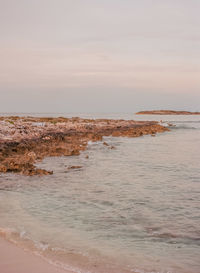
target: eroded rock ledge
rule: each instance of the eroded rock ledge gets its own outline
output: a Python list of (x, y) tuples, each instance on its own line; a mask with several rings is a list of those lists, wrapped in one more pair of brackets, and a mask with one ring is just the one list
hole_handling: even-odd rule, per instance
[(136, 114), (141, 115), (200, 115), (200, 112), (196, 112), (182, 111), (166, 110), (152, 110), (148, 111), (141, 111), (136, 113)]
[(18, 117), (13, 116), (9, 117), (0, 117), (0, 172), (11, 172), (20, 173), (26, 175), (38, 175), (51, 174), (53, 172), (36, 168), (35, 162), (43, 159), (48, 156), (64, 156), (79, 155), (81, 151), (87, 148), (88, 141), (97, 141), (102, 140), (103, 136), (117, 136), (136, 137), (149, 134), (154, 135), (159, 132), (164, 132), (170, 130), (156, 122), (150, 121), (116, 120), (102, 119), (90, 120), (92, 119), (70, 118), (65, 118), (61, 117), (57, 118), (46, 118), (24, 117)]

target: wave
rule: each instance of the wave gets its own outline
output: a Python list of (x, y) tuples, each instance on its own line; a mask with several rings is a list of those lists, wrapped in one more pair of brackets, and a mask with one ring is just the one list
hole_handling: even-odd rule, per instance
[(200, 128), (200, 127), (186, 126), (180, 126), (175, 125), (171, 126), (167, 126), (171, 129), (180, 130), (178, 129), (187, 130), (199, 130)]
[(167, 122), (174, 123), (199, 123), (200, 125), (200, 120), (196, 121), (195, 120), (187, 121), (189, 120), (185, 121), (187, 120), (183, 121), (179, 121), (173, 120), (175, 121), (171, 120), (169, 121), (165, 121), (167, 124)]
[[(61, 256), (67, 256), (68, 253), (64, 249), (56, 248), (51, 248), (50, 245), (44, 242), (40, 242), (34, 241), (27, 237), (26, 232), (26, 231), (17, 232), (16, 230), (9, 228), (0, 228), (0, 237), (22, 249), (26, 251), (30, 251), (33, 254), (40, 257), (44, 260), (49, 264), (58, 268), (59, 268), (75, 273), (95, 273), (92, 271), (84, 270), (80, 268), (73, 265), (70, 265), (70, 263), (57, 260), (54, 256), (58, 257)], [(73, 259), (79, 258), (80, 260), (80, 257), (73, 257)], [(76, 263), (79, 264), (79, 262)]]
[(196, 121), (195, 120), (185, 121), (167, 120), (165, 121), (160, 121), (160, 124), (167, 127), (171, 129), (190, 129), (194, 130), (196, 129), (200, 129), (200, 120)]
[(153, 238), (157, 238), (161, 240), (163, 240), (169, 243), (176, 243), (176, 244), (180, 243), (184, 243), (184, 245), (189, 245), (193, 244), (197, 246), (199, 246), (200, 244), (200, 235), (197, 229), (196, 234), (192, 235), (193, 234), (183, 234), (175, 232), (165, 231), (161, 231), (160, 228), (146, 228), (146, 230), (148, 234), (149, 237)]
[[(26, 251), (28, 251), (37, 256), (38, 256), (49, 264), (53, 266), (67, 271), (67, 272), (78, 273), (90, 273), (111, 272), (122, 273), (120, 272), (133, 273), (173, 273), (175, 272), (168, 269), (150, 270), (132, 266), (129, 264), (118, 264), (118, 261), (111, 259), (107, 257), (102, 259), (102, 256), (97, 257), (97, 256), (93, 259), (87, 255), (83, 255), (82, 253), (74, 253), (72, 248), (71, 252), (61, 248), (57, 247), (51, 247), (48, 243), (44, 242), (39, 242), (29, 239), (25, 230), (18, 232), (16, 230), (7, 228), (0, 228), (0, 237), (2, 237), (6, 240), (20, 248)], [(143, 267), (142, 260), (141, 262)]]
[(169, 232), (165, 232), (161, 233), (155, 231), (155, 232), (152, 233), (151, 236), (161, 238), (173, 239), (174, 238), (179, 239), (183, 239), (195, 241), (200, 241), (200, 237), (188, 236), (183, 235)]

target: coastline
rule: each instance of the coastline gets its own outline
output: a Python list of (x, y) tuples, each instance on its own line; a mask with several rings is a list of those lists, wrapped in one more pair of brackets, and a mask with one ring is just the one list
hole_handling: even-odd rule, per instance
[(60, 268), (54, 265), (49, 263), (41, 257), (34, 254), (29, 251), (23, 249), (8, 241), (4, 238), (0, 237), (0, 257), (1, 255), (0, 264), (0, 272), (7, 273), (36, 273), (34, 272), (41, 273), (74, 273), (74, 271), (72, 271)]
[[(150, 135), (155, 136), (157, 132), (158, 134), (170, 130), (155, 121), (114, 120), (106, 119), (100, 119), (96, 120), (76, 118), (50, 118), (16, 117), (0, 117), (0, 173), (17, 173), (30, 176), (35, 175), (48, 175), (54, 173), (50, 170), (38, 169), (34, 164), (50, 156), (67, 156), (78, 155), (83, 151), (87, 149), (88, 142), (102, 141), (104, 136), (125, 137), (139, 137), (145, 135)], [(24, 273), (28, 272), (47, 273), (96, 272), (111, 272), (100, 262), (91, 264), (79, 257), (69, 257), (64, 264), (64, 268), (55, 265), (58, 261), (53, 262), (41, 253), (36, 254), (35, 250), (28, 247), (25, 251), (23, 245), (13, 242), (2, 233), (0, 239), (0, 253), (1, 257), (0, 270), (5, 273)], [(130, 272), (129, 269), (120, 269), (119, 267), (114, 269), (116, 273), (122, 272)], [(111, 149), (116, 148), (103, 142), (104, 145)], [(109, 266), (114, 267), (111, 261), (108, 261)], [(80, 166), (71, 166), (71, 168), (77, 168)]]
[(22, 242), (15, 239), (9, 238), (8, 234), (4, 231), (0, 231), (0, 272), (7, 273), (63, 273), (109, 273), (113, 272), (118, 273), (135, 273), (135, 270), (129, 268), (128, 263), (124, 264), (118, 264), (116, 260), (111, 259), (105, 256), (102, 260), (101, 254), (92, 261), (89, 257), (78, 254), (79, 253), (73, 254), (65, 254), (61, 251), (59, 255), (55, 257), (53, 252), (51, 253), (44, 251), (39, 251), (33, 246), (32, 242)]
[[(158, 166), (163, 166), (165, 172), (166, 168), (171, 167), (171, 163), (167, 165), (167, 158), (166, 156), (160, 158), (159, 154), (166, 155), (168, 151), (167, 147), (166, 149), (161, 147), (165, 147), (165, 143), (171, 143), (170, 140), (176, 138), (176, 141), (179, 141), (181, 144), (177, 143), (177, 151), (179, 151), (179, 147), (183, 144), (185, 148), (185, 142), (180, 141), (182, 139), (185, 140), (184, 137), (182, 138), (183, 134), (185, 132), (185, 135), (187, 135), (186, 132), (189, 134), (190, 137), (193, 132), (195, 135), (199, 133), (199, 131), (194, 131), (182, 129), (181, 131), (176, 131), (179, 135), (175, 134), (175, 129), (172, 129), (172, 132), (167, 134), (159, 134), (159, 136), (154, 138), (151, 137), (136, 138), (136, 139), (126, 137), (124, 139), (121, 137), (120, 138), (113, 138), (113, 137), (104, 138), (103, 141), (97, 141), (97, 143), (92, 143), (91, 140), (89, 141), (88, 146), (84, 146), (88, 150), (81, 152), (81, 155), (75, 157), (47, 158), (41, 164), (37, 164), (38, 168), (51, 169), (55, 172), (53, 176), (44, 176), (44, 177), (36, 176), (36, 177), (27, 177), (23, 175), (5, 174), (5, 180), (2, 180), (1, 188), (4, 190), (5, 187), (5, 198), (3, 198), (2, 204), (6, 204), (2, 206), (2, 212), (3, 212), (4, 207), (6, 208), (7, 203), (13, 204), (11, 207), (7, 206), (11, 215), (13, 214), (13, 218), (12, 217), (10, 219), (14, 219), (17, 216), (17, 218), (24, 219), (17, 216), (18, 214), (16, 216), (12, 208), (16, 208), (18, 204), (12, 201), (15, 201), (15, 197), (12, 192), (16, 190), (18, 193), (17, 182), (14, 181), (14, 178), (11, 177), (16, 177), (16, 180), (18, 179), (21, 186), (22, 192), (25, 188), (26, 185), (23, 181), (27, 181), (27, 190), (29, 188), (28, 183), (30, 186), (36, 189), (42, 189), (44, 185), (44, 193), (46, 193), (45, 187), (49, 188), (53, 190), (54, 188), (52, 187), (54, 185), (53, 180), (57, 181), (59, 175), (64, 169), (63, 168), (64, 166), (68, 168), (65, 168), (65, 174), (62, 175), (65, 176), (65, 179), (69, 180), (69, 184), (67, 183), (66, 188), (67, 191), (69, 191), (69, 194), (65, 195), (64, 191), (61, 190), (61, 196), (62, 194), (65, 195), (66, 199), (73, 193), (73, 188), (76, 188), (76, 185), (72, 187), (69, 187), (79, 176), (85, 175), (84, 171), (87, 169), (87, 173), (88, 174), (88, 165), (90, 168), (96, 167), (95, 164), (93, 166), (92, 161), (94, 161), (94, 158), (97, 158), (99, 162), (101, 158), (97, 156), (97, 157), (93, 157), (96, 156), (96, 153), (98, 155), (98, 149), (100, 149), (100, 153), (105, 156), (103, 158), (105, 158), (107, 155), (110, 159), (109, 160), (113, 160), (115, 155), (121, 155), (121, 153), (118, 152), (121, 150), (125, 156), (125, 158), (129, 158), (129, 162), (131, 162), (130, 166), (132, 164), (134, 166), (134, 171), (130, 172), (130, 174), (134, 175), (135, 173), (138, 174), (136, 167), (138, 165), (134, 163), (138, 160), (134, 160), (134, 158), (138, 157), (138, 153), (141, 153), (144, 156), (144, 153), (147, 153), (147, 156), (150, 155), (150, 158), (152, 156), (152, 151), (155, 152), (154, 154), (157, 159), (153, 162), (158, 164)], [(4, 225), (6, 233), (9, 232), (9, 227), (11, 232), (13, 233), (11, 238), (9, 233), (6, 238), (11, 245), (18, 248), (15, 248), (17, 252), (19, 250), (27, 249), (27, 251), (24, 251), (29, 254), (37, 257), (52, 267), (52, 270), (54, 270), (55, 266), (54, 264), (51, 264), (51, 261), (56, 264), (55, 260), (57, 261), (57, 257), (60, 255), (60, 252), (58, 254), (56, 250), (56, 253), (54, 251), (48, 256), (52, 248), (61, 246), (58, 244), (57, 245), (52, 243), (52, 241), (46, 240), (45, 236), (40, 238), (32, 236), (31, 233), (27, 233), (30, 230), (27, 228), (27, 226), (23, 226), (18, 229), (18, 226), (12, 225), (7, 225), (6, 222), (3, 221), (3, 215), (2, 215), (2, 231)], [(64, 263), (60, 265), (66, 265), (66, 268), (71, 268), (69, 265), (72, 265), (72, 268), (75, 268), (72, 272), (81, 272), (81, 273), (90, 272), (97, 273), (97, 272), (113, 272), (112, 270), (108, 271), (99, 271), (98, 264), (96, 268), (92, 266), (87, 269), (84, 266), (82, 267), (80, 261), (80, 257), (76, 255), (76, 258), (74, 254), (80, 253), (78, 251), (73, 251), (70, 253), (71, 250), (69, 246), (68, 240), (65, 240), (66, 244), (66, 255), (67, 255), (67, 259), (63, 259), (62, 261), (59, 261)], [(152, 237), (152, 240), (167, 242), (169, 240), (173, 242), (176, 242), (183, 239), (180, 234), (175, 234), (175, 237), (171, 237), (171, 234), (174, 234), (173, 231), (169, 229), (169, 234), (167, 228), (161, 228), (160, 233), (156, 234), (156, 231), (154, 235), (154, 230), (149, 229), (147, 231), (148, 238)], [(143, 270), (144, 267), (147, 273), (151, 268), (152, 270), (156, 268), (151, 267), (151, 264), (148, 266), (145, 258), (139, 255), (139, 259), (135, 259), (131, 265), (132, 267), (132, 272), (135, 270), (137, 272), (137, 270)], [(60, 162), (65, 162), (66, 164), (62, 166), (62, 168), (57, 170), (57, 167), (55, 169), (51, 162), (62, 160)], [(173, 267), (176, 263), (173, 259), (169, 261), (169, 263), (164, 262), (162, 263), (164, 269), (168, 269), (168, 264)], [(84, 251), (84, 244), (83, 245), (78, 242), (79, 244), (75, 245), (77, 250), (79, 250), (80, 247), (82, 253), (86, 253)], [(115, 261), (117, 263), (119, 262), (116, 250), (118, 248), (115, 246), (113, 251), (116, 256), (114, 258), (117, 258), (113, 260), (115, 265)], [(184, 270), (186, 268), (188, 269), (187, 262), (185, 268), (181, 266), (182, 271), (177, 271), (177, 272), (197, 272), (192, 270)], [(81, 179), (78, 190), (84, 190), (84, 186)], [(35, 247), (29, 247), (30, 243), (26, 241), (31, 239)], [(42, 188), (39, 185), (37, 187), (36, 184), (39, 184), (37, 182), (46, 181), (41, 184), (43, 185)], [(16, 234), (20, 236), (20, 243), (16, 240)], [(191, 258), (191, 264), (192, 262), (195, 265), (195, 258)], [(111, 149), (112, 145), (115, 146), (116, 149), (113, 150), (108, 150)], [(56, 186), (60, 188), (60, 185), (62, 189), (62, 180), (61, 183)], [(48, 247), (48, 253), (42, 249)], [(82, 166), (82, 169), (79, 170), (73, 170), (76, 167), (77, 169)], [(159, 271), (158, 265), (155, 266), (156, 267), (157, 272), (163, 272)], [(4, 202), (4, 200), (10, 199), (11, 202)], [(155, 149), (154, 145), (156, 142), (158, 149)], [(131, 149), (130, 154), (134, 155), (130, 157), (128, 152)], [(9, 255), (4, 259), (9, 261)], [(157, 182), (156, 178), (157, 176), (155, 176), (154, 184)], [(24, 206), (23, 207), (25, 209), (26, 202), (22, 203)], [(141, 143), (140, 150), (137, 145)], [(177, 181), (177, 185), (180, 185), (179, 179)], [(75, 177), (75, 179), (70, 181), (72, 177)], [(107, 159), (104, 164), (107, 166)], [(186, 240), (189, 235), (186, 233)], [(173, 145), (169, 145), (168, 148), (172, 147)], [(160, 147), (160, 144), (163, 144), (164, 146)], [(129, 172), (129, 168), (126, 169), (127, 172)], [(2, 195), (4, 197), (4, 192), (2, 191)], [(0, 175), (3, 179), (4, 175)], [(125, 259), (128, 255), (124, 255)], [(12, 271), (8, 273), (16, 273)], [(162, 188), (165, 184), (165, 179)], [(158, 186), (161, 185), (161, 183), (158, 183)], [(129, 192), (134, 193), (134, 190)], [(77, 200), (82, 200), (78, 197)], [(189, 256), (186, 256), (186, 261)], [(7, 210), (5, 210), (5, 217)], [(193, 126), (193, 124), (190, 124), (190, 126)], [(53, 129), (58, 128), (56, 126)], [(126, 146), (128, 147), (128, 150), (126, 149)], [(143, 147), (147, 147), (143, 150)], [(159, 158), (162, 160), (159, 162)], [(126, 164), (125, 167), (129, 167)], [(132, 186), (132, 190), (135, 186)], [(41, 191), (41, 197), (42, 197), (42, 191)], [(153, 195), (150, 194), (153, 199)], [(102, 195), (102, 201), (104, 196)], [(40, 209), (42, 206), (38, 206)], [(158, 257), (162, 257), (162, 254)], [(177, 258), (175, 254), (175, 260)], [(0, 271), (4, 271), (0, 268)], [(124, 272), (123, 270), (118, 272)], [(180, 248), (179, 252), (182, 251)], [(126, 265), (130, 264), (127, 262)], [(117, 157), (121, 159), (120, 156)], [(154, 175), (153, 168), (152, 171)], [(20, 187), (19, 192), (21, 192)], [(32, 192), (30, 191), (32, 197)], [(115, 200), (110, 198), (110, 200)], [(148, 228), (150, 228), (147, 223)], [(193, 234), (195, 238), (195, 233)], [(195, 256), (195, 251), (194, 251), (194, 256)], [(172, 151), (169, 149), (169, 152)], [(159, 150), (159, 153), (156, 152)], [(4, 234), (1, 235), (4, 237)], [(148, 177), (148, 173), (146, 177)], [(152, 184), (152, 186), (156, 186)], [(29, 198), (27, 200), (29, 202)], [(33, 198), (33, 202), (35, 198)], [(19, 199), (23, 201), (23, 199)], [(138, 253), (134, 253), (134, 255)], [(104, 260), (104, 262), (108, 260)], [(82, 199), (85, 200), (86, 198)], [(45, 232), (47, 231), (44, 229)], [(160, 119), (160, 117), (157, 120)], [(120, 145), (117, 144), (120, 143)], [(124, 145), (126, 143), (126, 146)], [(187, 149), (184, 150), (187, 151)], [(170, 153), (173, 154), (173, 152)], [(118, 160), (116, 160), (116, 163)], [(162, 163), (165, 163), (162, 165)], [(112, 165), (115, 166), (115, 164)], [(177, 164), (175, 166), (178, 166)], [(185, 165), (188, 166), (188, 164)], [(158, 172), (160, 173), (158, 169)], [(123, 179), (120, 180), (123, 181)], [(133, 198), (133, 196), (130, 197)], [(55, 200), (58, 198), (55, 198)], [(47, 202), (44, 202), (44, 204)], [(125, 221), (122, 219), (122, 221)], [(16, 266), (13, 267), (16, 268)], [(117, 271), (114, 271), (116, 273)]]
[(84, 119), (76, 117), (74, 118), (65, 118), (61, 117), (57, 118), (48, 118), (42, 117), (38, 118), (34, 117), (24, 117), (12, 116), (10, 117), (0, 117), (0, 173), (4, 173), (8, 172), (19, 173), (30, 176), (35, 175), (46, 175), (54, 173), (50, 170), (38, 169), (34, 164), (38, 161), (40, 161), (46, 157), (57, 156), (66, 156), (79, 155), (81, 151), (86, 150), (89, 141), (102, 141), (104, 136), (123, 137), (137, 137), (145, 135), (150, 135), (154, 136), (158, 133), (169, 131), (169, 129), (161, 125), (155, 121), (114, 120), (108, 119)]

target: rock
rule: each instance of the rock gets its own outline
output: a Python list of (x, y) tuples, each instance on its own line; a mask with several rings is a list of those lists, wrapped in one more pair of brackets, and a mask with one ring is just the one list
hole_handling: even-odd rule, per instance
[(69, 165), (68, 170), (73, 169), (79, 169), (83, 167), (81, 166), (70, 166)]
[(6, 173), (7, 172), (7, 168), (3, 165), (0, 165), (0, 173), (3, 172), (1, 173)]
[(111, 146), (110, 149), (116, 149), (116, 147), (115, 146)]
[(168, 123), (166, 124), (170, 127), (175, 126), (177, 126), (172, 124), (172, 123)]
[(108, 146), (110, 145), (106, 142), (103, 142), (103, 145)]
[[(24, 117), (0, 117), (0, 173), (11, 172), (27, 175), (43, 175), (52, 174), (53, 172), (36, 168), (34, 164), (39, 160), (41, 160), (48, 156), (69, 156), (78, 155), (86, 149), (89, 141), (102, 141), (104, 136), (129, 137), (138, 137), (143, 135), (152, 134), (159, 132), (169, 131), (169, 129), (161, 125), (157, 122), (149, 121), (117, 120), (111, 120), (101, 119), (93, 120), (77, 118), (46, 118)], [(107, 146), (111, 149), (115, 148), (114, 146), (110, 146), (107, 142), (103, 142), (103, 145)], [(75, 169), (81, 168), (81, 166), (71, 166)], [(6, 120), (12, 121), (8, 123)]]

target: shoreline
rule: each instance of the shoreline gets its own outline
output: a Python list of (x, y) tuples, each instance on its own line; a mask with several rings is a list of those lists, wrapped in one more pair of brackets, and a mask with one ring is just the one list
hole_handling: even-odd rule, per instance
[(137, 137), (145, 135), (150, 135), (155, 136), (157, 132), (158, 134), (170, 130), (155, 121), (114, 120), (110, 119), (83, 119), (78, 117), (72, 118), (65, 118), (61, 117), (57, 118), (33, 117), (24, 117), (12, 116), (10, 117), (0, 117), (0, 173), (12, 172), (31, 176), (34, 175), (46, 175), (54, 173), (50, 170), (39, 169), (35, 167), (35, 163), (42, 160), (46, 157), (57, 156), (66, 156), (79, 155), (81, 151), (86, 150), (89, 141), (95, 142), (98, 141), (102, 141), (104, 136), (123, 137)]
[(53, 252), (51, 254), (45, 251), (41, 251), (36, 249), (31, 242), (24, 243), (19, 241), (15, 239), (9, 238), (6, 231), (0, 231), (0, 272), (7, 273), (63, 273), (109, 273), (113, 272), (118, 273), (135, 273), (135, 270), (129, 268), (128, 263), (119, 264), (116, 260), (110, 259), (110, 257), (105, 256), (104, 258), (100, 255), (93, 260), (86, 256), (82, 256), (81, 254), (63, 253), (60, 250), (59, 256), (54, 256)]
[[(150, 143), (154, 142), (153, 143), (163, 139), (164, 139), (166, 143), (166, 137), (172, 137), (170, 136), (174, 134), (170, 134), (172, 133), (168, 134), (160, 135), (160, 137), (153, 139), (151, 137), (140, 139), (134, 139), (133, 142), (134, 143), (138, 141), (139, 142), (146, 143), (146, 140), (150, 145)], [(115, 151), (112, 151), (114, 152), (108, 150), (111, 146), (112, 145), (116, 145), (117, 151), (118, 149), (118, 145), (114, 142), (118, 140), (116, 138), (115, 141), (110, 142), (108, 138), (108, 140), (104, 139), (109, 143), (106, 144), (106, 142), (104, 143), (102, 142), (98, 144), (104, 148), (105, 153), (114, 153), (115, 155)], [(46, 256), (44, 252), (44, 257), (37, 256), (37, 254), (35, 254), (31, 253), (36, 251), (31, 248), (29, 251), (29, 247), (27, 251), (24, 251), (29, 254), (30, 252), (31, 256), (30, 259), (32, 260), (32, 256), (40, 258), (36, 260), (38, 260), (38, 262), (39, 264), (41, 260), (45, 263), (45, 269), (47, 263), (48, 267), (50, 262), (51, 264), (51, 258), (48, 263), (48, 261), (45, 257)], [(24, 246), (19, 243), (19, 245), (17, 241), (16, 240), (16, 244), (13, 240), (13, 242), (9, 243), (11, 247), (14, 246), (14, 248), (17, 252), (19, 249), (20, 253), (22, 248), (23, 251)], [(12, 273), (25, 273), (20, 268), (19, 272), (17, 272), (13, 271), (17, 268), (17, 269), (19, 268), (15, 265), (13, 266), (14, 270), (7, 269), (11, 271), (5, 271), (7, 273), (7, 272)], [(73, 158), (69, 158), (67, 159), (69, 163), (72, 163), (71, 160), (73, 161), (77, 168), (78, 168), (79, 162), (80, 161), (76, 161), (76, 158), (73, 160)], [(81, 156), (85, 160), (84, 158), (86, 158), (85, 155), (88, 154), (89, 154), (90, 159), (89, 163), (93, 157), (91, 156), (90, 151), (89, 149), (88, 152), (89, 153), (84, 152)], [(139, 259), (140, 262), (137, 261), (136, 264), (137, 264), (137, 268), (140, 268), (140, 265), (143, 266), (143, 262), (145, 262), (145, 260)], [(84, 267), (83, 269), (80, 265), (80, 271), (71, 271), (74, 272), (81, 272), (81, 273), (85, 272), (89, 272), (91, 273), (91, 271), (91, 270), (86, 271)], [(47, 269), (44, 270), (47, 270), (40, 273), (47, 272), (51, 272), (50, 270), (54, 270), (56, 265), (50, 264), (50, 266), (53, 268), (49, 270)], [(10, 258), (8, 253), (5, 258), (6, 259), (2, 258), (2, 261), (7, 262), (8, 260), (8, 264)], [(2, 253), (4, 248), (3, 245), (1, 243), (2, 240), (0, 238), (0, 248)], [(66, 268), (68, 268), (68, 264), (71, 265), (71, 257), (70, 258), (68, 261), (69, 263), (66, 262)], [(129, 141), (129, 143), (128, 147), (131, 147), (130, 143), (132, 143), (131, 139), (125, 139), (125, 141)], [(78, 259), (76, 256), (76, 260), (74, 259), (73, 261), (77, 261), (77, 267), (80, 260), (78, 256)], [(31, 183), (32, 179), (40, 179), (40, 177), (35, 177), (37, 178), (29, 178)], [(95, 273), (99, 272), (97, 268), (97, 271), (96, 272), (95, 269), (96, 268), (92, 268), (94, 271), (92, 271), (93, 273), (95, 272)], [(24, 177), (24, 178), (20, 175), (15, 176), (17, 177), (21, 177), (26, 180), (28, 178)], [(0, 271), (4, 272), (4, 270), (3, 266), (2, 269), (0, 266)], [(169, 235), (166, 233), (163, 235), (167, 237)], [(31, 272), (30, 270), (26, 269), (26, 272)], [(113, 272), (112, 270), (110, 271), (105, 271), (103, 272)], [(42, 179), (50, 179), (47, 177), (45, 178), (41, 178)], [(57, 271), (57, 266), (55, 272), (59, 272), (60, 273), (60, 271)], [(9, 235), (6, 240), (10, 241), (9, 240)], [(122, 137), (119, 141), (123, 141)], [(49, 246), (53, 248), (53, 244)], [(108, 147), (106, 147), (102, 146), (103, 145), (107, 146)], [(116, 262), (118, 262), (118, 259), (116, 259)], [(194, 272), (192, 270), (192, 268), (190, 272)], [(108, 146), (106, 145), (108, 144), (110, 144), (110, 146), (108, 145)], [(66, 160), (66, 158), (62, 158), (65, 160)], [(56, 173), (56, 168), (55, 170), (55, 175)], [(23, 238), (29, 238), (27, 237), (29, 236), (25, 237)], [(177, 239), (172, 239), (173, 241)], [(85, 163), (88, 164), (88, 161)], [(39, 250), (39, 254), (40, 256), (40, 251)], [(42, 256), (43, 256), (43, 253), (41, 253)], [(121, 271), (120, 273), (123, 272), (125, 271)], [(133, 144), (133, 146), (137, 146), (135, 145)], [(10, 176), (8, 173), (8, 177)], [(47, 182), (47, 186), (48, 188), (48, 184)], [(10, 212), (12, 213), (12, 209)], [(54, 256), (53, 258), (52, 260), (54, 260)], [(135, 269), (134, 265), (133, 268), (134, 269)], [(69, 271), (65, 271), (63, 272), (67, 272)], [(78, 164), (75, 163), (77, 162), (78, 162)], [(19, 234), (21, 235), (20, 231)], [(4, 257), (3, 255), (0, 256)], [(80, 165), (82, 165), (81, 162)], [(11, 176), (13, 176), (12, 173)], [(55, 177), (50, 178), (51, 179)], [(29, 264), (33, 262), (31, 261), (31, 262)], [(135, 270), (136, 272), (138, 271), (136, 270)], [(117, 272), (115, 271), (114, 271), (115, 273)], [(46, 166), (48, 165), (43, 165)], [(75, 166), (71, 166), (74, 167), (75, 167)], [(3, 174), (2, 177), (4, 176)], [(7, 182), (6, 180), (5, 183)], [(25, 247), (26, 249), (26, 244)], [(57, 258), (57, 253), (56, 256)], [(33, 266), (34, 268), (34, 263)], [(181, 271), (184, 272), (186, 271)], [(139, 267), (138, 265), (139, 263)]]
[[(150, 135), (154, 136), (158, 133), (169, 131), (169, 129), (153, 121), (144, 121), (100, 119), (96, 120), (76, 118), (44, 118), (22, 117), (0, 117), (0, 173), (16, 173), (29, 176), (36, 175), (45, 175), (52, 174), (51, 170), (37, 169), (34, 164), (49, 156), (66, 156), (79, 155), (81, 151), (86, 150), (89, 141), (95, 142), (102, 141), (104, 136), (123, 137), (137, 137), (145, 135)], [(4, 273), (36, 273), (63, 273), (106, 272), (110, 272), (101, 261), (93, 263), (92, 264), (79, 257), (68, 256), (65, 264), (66, 269), (56, 266), (57, 260), (54, 262), (46, 257), (45, 253), (36, 254), (34, 248), (24, 250), (23, 245), (13, 242), (7, 238), (6, 234), (2, 233), (0, 237), (0, 256), (1, 254), (0, 270)], [(118, 267), (114, 269), (116, 273), (126, 272), (130, 272), (130, 270)], [(116, 148), (103, 142), (104, 145), (111, 149)], [(71, 166), (71, 168), (77, 168), (80, 166)], [(110, 266), (114, 266), (111, 261)]]
[(74, 273), (75, 271), (60, 268), (57, 266), (53, 264), (48, 263), (48, 261), (47, 261), (41, 257), (29, 251), (19, 247), (4, 238), (0, 237), (0, 257), (1, 255), (0, 264), (0, 271), (4, 273), (36, 273), (34, 272), (41, 273)]

